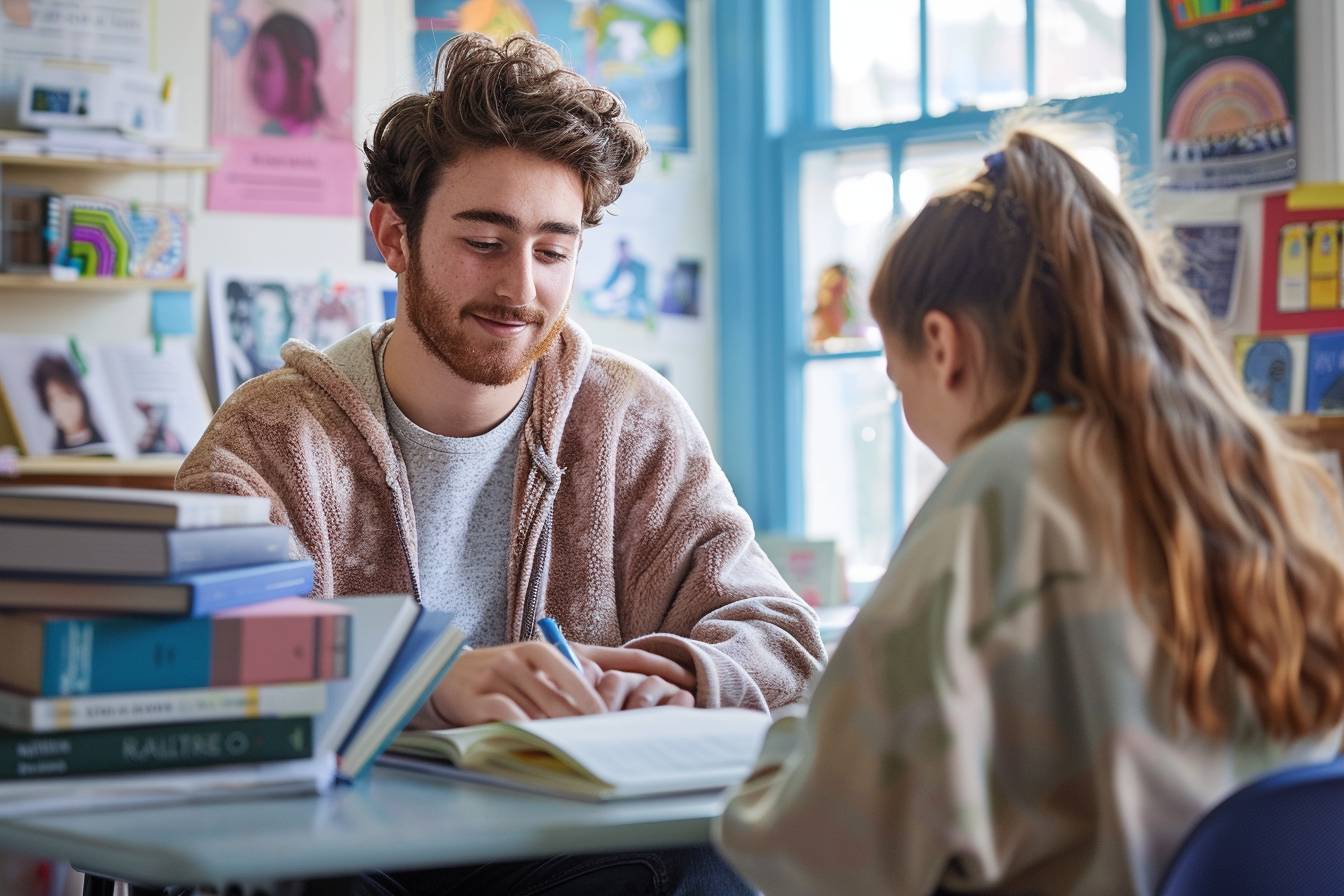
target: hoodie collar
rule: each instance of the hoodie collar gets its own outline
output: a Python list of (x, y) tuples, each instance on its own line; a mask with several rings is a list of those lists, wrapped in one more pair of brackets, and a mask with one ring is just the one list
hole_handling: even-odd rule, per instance
[[(286, 364), (305, 376), (328, 395), (343, 411), (371, 447), (387, 475), (394, 481), (400, 464), (392, 444), (376, 364), (377, 353), (393, 328), (393, 320), (360, 328), (323, 351), (302, 340), (290, 339), (280, 351)], [(524, 428), (524, 437), (534, 464), (551, 484), (557, 484), (562, 473), (556, 462), (564, 427), (592, 355), (592, 344), (586, 333), (574, 322), (568, 319), (554, 345), (537, 363), (531, 410)]]

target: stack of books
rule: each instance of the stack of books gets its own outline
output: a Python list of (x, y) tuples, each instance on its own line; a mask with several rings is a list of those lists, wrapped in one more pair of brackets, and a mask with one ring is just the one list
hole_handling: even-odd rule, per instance
[(136, 490), (52, 486), (0, 488), (0, 815), (93, 804), (151, 802), (172, 793), (319, 792), (333, 779), (334, 757), (316, 746), (319, 719), (328, 707), (329, 688), (345, 686), (351, 673), (353, 619), (348, 603), (307, 600), (314, 579), (311, 561), (290, 561), (290, 530), (268, 523), (269, 503), (266, 499)]

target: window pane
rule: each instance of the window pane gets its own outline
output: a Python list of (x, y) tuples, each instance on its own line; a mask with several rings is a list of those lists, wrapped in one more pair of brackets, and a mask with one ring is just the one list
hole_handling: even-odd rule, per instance
[(893, 187), (888, 148), (884, 146), (807, 153), (801, 160), (800, 218), (802, 297), (806, 338), (810, 350), (831, 352), (878, 348), (881, 340), (867, 310), (867, 293), (873, 271), (889, 237), (893, 206)]
[(831, 92), (831, 111), (834, 124), (841, 128), (911, 120), (919, 117), (919, 0), (885, 0), (876, 4), (870, 0), (831, 0), (829, 18)]
[[(899, 194), (902, 216), (914, 216), (933, 196), (971, 180), (983, 170), (983, 157), (990, 149), (990, 144), (977, 140), (907, 143), (903, 151), (899, 185)], [(1060, 133), (1066, 145), (1105, 185), (1118, 195), (1121, 190), (1122, 172), (1113, 129), (1108, 124), (1071, 124)]]
[(1037, 0), (1036, 26), (1037, 38), (1036, 62), (1038, 94), (1045, 97), (1078, 97), (1120, 92), (1126, 88), (1124, 34), (1125, 0)]
[(930, 449), (919, 440), (910, 429), (902, 412), (901, 416), (902, 436), (902, 490), (904, 521), (907, 526), (915, 517), (927, 498), (944, 474), (945, 466)]
[(1021, 105), (1026, 102), (1025, 27), (1026, 17), (1025, 0), (961, 0), (950, 2), (928, 2), (929, 30), (929, 113), (941, 116), (961, 106), (995, 109)]
[(862, 583), (877, 578), (885, 568), (894, 547), (896, 527), (894, 517), (893, 390), (885, 374), (885, 362), (880, 358), (811, 361), (804, 367), (804, 456), (806, 536), (810, 538), (836, 539), (845, 557), (849, 580)]

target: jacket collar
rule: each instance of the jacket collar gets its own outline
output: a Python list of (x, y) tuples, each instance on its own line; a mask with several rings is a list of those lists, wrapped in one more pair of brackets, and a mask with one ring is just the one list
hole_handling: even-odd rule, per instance
[[(372, 448), (391, 485), (396, 482), (400, 464), (391, 439), (376, 364), (377, 353), (393, 328), (393, 320), (360, 328), (323, 351), (302, 340), (291, 339), (282, 347), (281, 355), (285, 363), (309, 379), (338, 405)], [(524, 438), (534, 465), (552, 485), (557, 485), (562, 473), (556, 462), (566, 422), (592, 356), (592, 344), (586, 333), (573, 320), (567, 320), (553, 347), (539, 360), (530, 413), (524, 428)]]

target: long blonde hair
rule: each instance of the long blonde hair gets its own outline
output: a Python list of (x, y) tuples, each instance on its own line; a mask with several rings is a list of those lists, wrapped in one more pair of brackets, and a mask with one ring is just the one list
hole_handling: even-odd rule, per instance
[(992, 380), (1008, 385), (967, 436), (977, 438), (1024, 414), (1039, 390), (1068, 401), (1077, 417), (1070, 446), (1071, 471), (1085, 494), (1103, 457), (1124, 498), (1109, 540), (1174, 669), (1176, 699), (1200, 732), (1226, 736), (1235, 711), (1235, 683), (1245, 685), (1265, 730), (1280, 738), (1322, 732), (1344, 718), (1344, 565), (1323, 534), (1324, 523), (1341, 521), (1339, 499), (1320, 467), (1248, 398), (1190, 294), (1172, 277), (1125, 207), (1080, 161), (1030, 126), (1010, 129), (1000, 153), (988, 157), (986, 174), (928, 204), (888, 251), (874, 284), (870, 303), (877, 322), (915, 355), (923, 351), (922, 320), (932, 309), (969, 318), (984, 334)]

